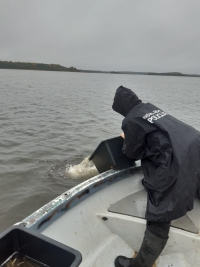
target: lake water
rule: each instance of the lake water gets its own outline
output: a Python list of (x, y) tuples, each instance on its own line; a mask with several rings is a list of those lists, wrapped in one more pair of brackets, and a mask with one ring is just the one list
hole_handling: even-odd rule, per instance
[(60, 194), (83, 181), (84, 178), (72, 179), (66, 174), (65, 170), (68, 166), (77, 164), (90, 155), (101, 141), (110, 138), (117, 136), (121, 133), (121, 122), (123, 117), (114, 112), (111, 108), (116, 88), (121, 85), (131, 88), (144, 102), (151, 102), (165, 111), (200, 130), (200, 78), (133, 75), (107, 74), (73, 73), (38, 71), (8, 70), (0, 70), (0, 179), (0, 232), (24, 218)]

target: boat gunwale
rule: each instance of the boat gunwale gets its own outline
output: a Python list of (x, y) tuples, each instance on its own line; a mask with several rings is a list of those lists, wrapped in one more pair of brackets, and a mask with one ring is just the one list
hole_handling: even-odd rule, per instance
[(142, 172), (140, 166), (133, 166), (135, 167), (128, 168), (121, 170), (110, 170), (104, 173), (100, 174), (81, 183), (63, 193), (37, 210), (33, 213), (20, 222), (15, 225), (21, 225), (34, 231), (42, 231), (50, 224), (55, 220), (61, 216), (70, 209), (84, 200), (96, 192), (116, 182), (126, 178), (132, 175)]

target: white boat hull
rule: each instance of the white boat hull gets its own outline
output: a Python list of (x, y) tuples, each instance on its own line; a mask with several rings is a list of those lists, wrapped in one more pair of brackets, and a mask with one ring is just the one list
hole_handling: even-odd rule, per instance
[[(114, 266), (114, 259), (119, 255), (124, 255), (133, 258), (139, 249), (143, 239), (146, 223), (144, 216), (146, 204), (146, 199), (143, 187), (141, 183), (143, 176), (139, 166), (134, 168), (118, 171), (110, 171), (92, 178), (66, 192), (37, 211), (21, 222), (25, 227), (31, 230), (42, 234), (79, 251), (82, 255), (82, 261), (79, 267), (110, 267)], [(200, 238), (199, 234), (200, 224), (200, 201), (196, 198), (194, 209), (181, 219), (174, 221), (170, 229), (169, 239), (165, 248), (155, 264), (158, 267), (166, 267), (170, 266), (177, 267), (198, 267), (200, 260)]]

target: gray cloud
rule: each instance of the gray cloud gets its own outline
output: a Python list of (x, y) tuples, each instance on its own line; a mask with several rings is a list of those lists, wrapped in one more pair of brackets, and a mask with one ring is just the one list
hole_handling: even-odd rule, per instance
[(116, 70), (143, 71), (180, 71), (184, 73), (200, 73), (200, 2), (196, 0), (170, 0), (166, 1), (156, 0), (143, 1), (139, 0), (83, 0), (15, 0), (0, 0), (0, 60), (25, 61), (30, 62), (57, 63), (66, 66), (73, 66), (83, 69)]

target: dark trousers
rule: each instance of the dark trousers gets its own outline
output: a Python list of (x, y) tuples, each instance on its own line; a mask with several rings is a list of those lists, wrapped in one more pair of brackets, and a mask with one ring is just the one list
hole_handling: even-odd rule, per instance
[(147, 230), (148, 230), (152, 233), (159, 238), (163, 239), (168, 238), (168, 235), (170, 227), (171, 222), (163, 223), (148, 221), (147, 222)]

